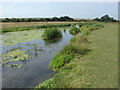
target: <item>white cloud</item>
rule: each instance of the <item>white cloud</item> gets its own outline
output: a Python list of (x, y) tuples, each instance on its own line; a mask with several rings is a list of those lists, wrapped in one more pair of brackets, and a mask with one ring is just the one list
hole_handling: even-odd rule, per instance
[(0, 0), (0, 2), (119, 2), (119, 0)]

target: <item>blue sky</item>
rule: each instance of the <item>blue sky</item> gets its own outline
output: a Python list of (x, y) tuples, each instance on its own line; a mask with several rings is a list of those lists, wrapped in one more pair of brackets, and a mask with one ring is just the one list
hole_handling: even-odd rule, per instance
[(28, 18), (32, 17), (36, 17), (34, 18), (39, 17), (37, 18), (42, 17), (52, 17), (56, 16), (58, 17), (67, 15), (68, 16), (75, 18), (79, 18), (92, 19), (96, 17), (100, 17), (106, 14), (108, 14), (108, 15), (117, 19), (118, 17), (118, 3), (116, 2), (7, 2), (3, 2), (2, 4), (1, 2), (2, 8), (2, 17), (0, 18), (6, 17), (17, 18), (15, 17), (21, 18), (30, 17)]

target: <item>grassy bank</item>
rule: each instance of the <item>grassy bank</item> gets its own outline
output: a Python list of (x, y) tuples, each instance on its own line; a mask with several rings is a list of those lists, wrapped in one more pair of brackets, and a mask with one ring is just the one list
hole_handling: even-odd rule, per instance
[(116, 23), (104, 23), (104, 28), (100, 28), (96, 30), (92, 29), (90, 30), (92, 31), (90, 35), (88, 33), (87, 37), (83, 35), (82, 37), (78, 37), (74, 39), (71, 40), (71, 44), (66, 47), (58, 54), (54, 57), (50, 65), (51, 68), (55, 71), (57, 71), (57, 74), (51, 79), (49, 79), (44, 82), (36, 87), (36, 89), (43, 88), (117, 88), (118, 86), (118, 24)]

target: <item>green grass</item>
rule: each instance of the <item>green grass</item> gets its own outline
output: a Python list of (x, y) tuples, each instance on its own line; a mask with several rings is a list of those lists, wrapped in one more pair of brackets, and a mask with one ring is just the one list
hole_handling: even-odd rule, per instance
[(68, 27), (72, 25), (72, 23), (67, 23), (63, 24), (48, 24), (35, 26), (29, 26), (21, 27), (23, 26), (16, 28), (17, 27), (3, 29), (2, 27), (2, 32), (4, 33), (9, 32), (22, 31), (34, 29), (43, 29), (47, 28), (60, 27)]
[(51, 40), (60, 38), (62, 36), (62, 32), (57, 28), (47, 28), (44, 32), (42, 36), (43, 39), (46, 40)]
[(92, 42), (90, 45), (90, 47), (92, 51), (88, 54), (84, 56), (79, 58), (76, 57), (71, 64), (75, 65), (76, 67), (72, 69), (69, 73), (69, 75), (66, 71), (65, 74), (66, 75), (62, 75), (64, 79), (61, 80), (61, 82), (67, 83), (67, 86), (62, 85), (62, 86), (59, 87), (77, 88), (117, 88), (118, 86), (118, 27), (116, 23), (109, 23), (104, 25), (106, 26), (105, 27), (96, 31), (94, 31), (94, 34), (89, 37), (92, 38)]
[[(118, 24), (116, 23), (107, 23), (104, 28), (97, 31), (95, 31), (95, 33), (90, 37), (93, 38), (92, 41), (91, 47), (93, 50), (90, 54), (85, 57), (86, 59), (85, 64), (90, 64), (87, 66), (82, 66), (84, 67), (90, 72), (91, 72), (92, 75), (96, 75), (92, 77), (95, 77), (93, 78), (89, 77), (88, 79), (89, 81), (92, 85), (89, 87), (94, 87), (101, 88), (99, 87), (103, 88), (102, 87), (114, 88), (118, 87)], [(85, 78), (87, 78), (86, 76)]]
[(70, 34), (75, 35), (81, 31), (80, 29), (74, 26), (72, 26), (70, 30), (69, 29)]
[[(94, 30), (88, 37), (88, 43), (90, 40), (89, 46), (90, 52), (86, 53), (86, 55), (76, 54), (75, 53), (74, 59), (70, 60), (72, 62), (70, 62), (62, 67), (61, 67), (59, 71), (50, 81), (51, 82), (53, 86), (50, 87), (61, 88), (117, 88), (118, 86), (118, 24), (116, 23), (104, 23), (104, 28), (98, 29), (99, 30)], [(41, 85), (43, 88), (46, 83), (46, 86), (48, 89), (47, 84), (50, 86), (49, 80), (43, 83), (45, 83), (45, 84), (41, 84)]]

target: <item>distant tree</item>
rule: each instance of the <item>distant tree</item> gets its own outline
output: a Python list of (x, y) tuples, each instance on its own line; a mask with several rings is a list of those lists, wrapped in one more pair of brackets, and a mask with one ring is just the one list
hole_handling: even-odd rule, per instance
[(11, 20), (9, 18), (5, 18), (5, 22), (9, 22)]
[(16, 22), (20, 22), (20, 20), (18, 19), (16, 19)]
[(54, 17), (53, 16), (52, 21), (58, 21), (59, 18), (58, 17)]
[(73, 19), (67, 16), (63, 16), (65, 17), (60, 17), (59, 20), (62, 21), (73, 21)]
[(41, 17), (39, 21), (43, 21), (42, 22), (45, 20), (42, 18)]
[(92, 20), (94, 21), (99, 21), (99, 18), (95, 18), (95, 19)]
[(40, 19), (36, 18), (18, 18), (20, 19), (16, 18), (12, 18), (10, 19), (8, 18), (2, 19), (3, 22), (34, 22), (38, 21), (36, 22), (42, 21), (42, 22), (55, 21), (74, 21), (73, 18), (67, 17), (69, 16), (66, 16), (62, 17), (59, 18), (57, 17), (49, 18), (38, 18)]
[(28, 22), (31, 22), (33, 20), (30, 18), (28, 18)]
[(107, 15), (105, 15), (101, 17), (100, 20), (102, 22), (110, 22), (110, 17)]
[(111, 18), (107, 15), (105, 15), (100, 18), (101, 19), (97, 18), (93, 19), (94, 21), (107, 22), (115, 22), (117, 21), (113, 18)]

